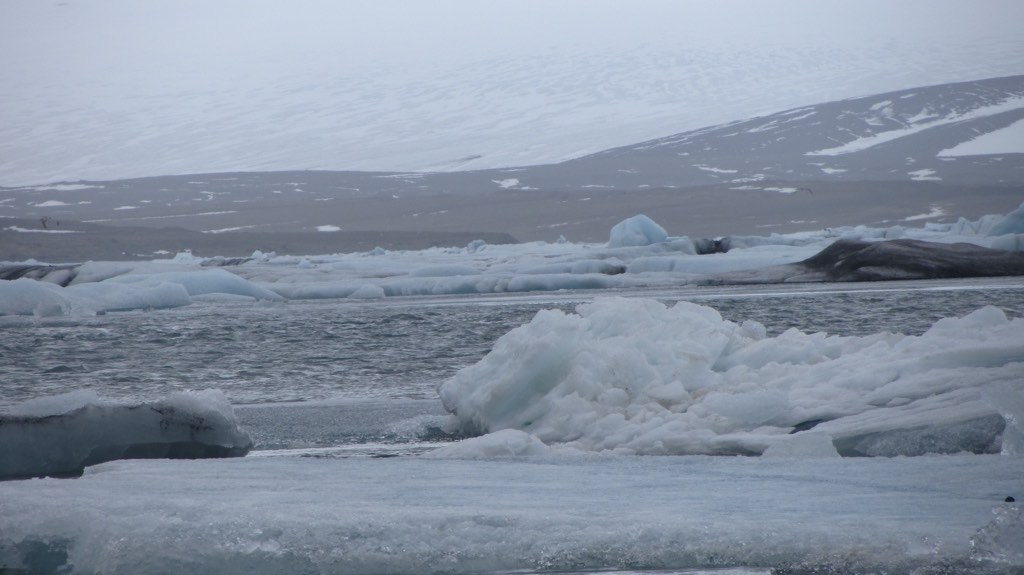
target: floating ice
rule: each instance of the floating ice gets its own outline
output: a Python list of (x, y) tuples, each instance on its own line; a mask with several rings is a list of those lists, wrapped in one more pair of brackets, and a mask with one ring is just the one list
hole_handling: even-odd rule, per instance
[(109, 279), (106, 283), (120, 283), (132, 285), (150, 286), (161, 283), (179, 284), (185, 288), (189, 295), (197, 295), (215, 293), (240, 295), (269, 300), (278, 300), (283, 299), (279, 295), (222, 269), (209, 269), (200, 271), (167, 272), (146, 274), (126, 274)]
[(39, 316), (91, 314), (114, 311), (176, 307), (191, 304), (191, 296), (214, 294), (242, 296), (265, 300), (282, 300), (281, 296), (276, 293), (222, 269), (188, 269), (192, 262), (177, 261), (173, 264), (186, 271), (166, 271), (166, 265), (156, 265), (121, 263), (88, 263), (71, 270), (61, 268), (43, 277), (48, 280), (56, 273), (61, 278), (71, 277), (70, 285), (63, 287), (50, 282), (22, 278), (12, 281), (0, 281), (0, 315), (34, 315)]
[(1024, 204), (1023, 204), (1015, 210), (1007, 214), (990, 228), (987, 235), (992, 236), (1000, 236), (1006, 234), (1024, 234)]
[[(0, 278), (30, 277), (73, 287), (100, 282), (103, 301), (75, 306), (59, 305), (65, 314), (72, 308), (94, 312), (185, 305), (184, 298), (163, 301), (159, 298), (144, 299), (139, 291), (123, 297), (115, 284), (153, 290), (163, 283), (182, 285), (189, 296), (212, 294), (235, 295), (265, 300), (412, 296), (668, 286), (686, 283), (757, 283), (918, 278), (941, 272), (942, 277), (1004, 275), (1019, 268), (1021, 261), (1015, 254), (987, 254), (980, 247), (1018, 251), (1024, 248), (1024, 233), (1005, 233), (1019, 217), (1019, 210), (1006, 216), (990, 215), (973, 222), (962, 218), (954, 223), (927, 223), (921, 228), (900, 225), (881, 229), (862, 226), (763, 236), (731, 236), (718, 239), (670, 237), (647, 216), (635, 216), (613, 227), (608, 244), (588, 244), (535, 242), (492, 246), (478, 239), (463, 247), (432, 248), (418, 251), (384, 251), (308, 256), (255, 252), (248, 258), (200, 257), (185, 251), (171, 259), (137, 262), (91, 262), (50, 266), (36, 262), (0, 264)], [(835, 275), (849, 266), (827, 270), (780, 266), (797, 264), (837, 244), (837, 240), (862, 241), (865, 253), (846, 259), (859, 265), (851, 274)], [(10, 311), (15, 305), (0, 298), (0, 313), (36, 313), (35, 305)], [(873, 254), (871, 263), (863, 264), (865, 254)], [(880, 243), (897, 237), (904, 242)], [(76, 292), (55, 292), (62, 298)], [(727, 278), (718, 275), (749, 272)], [(946, 245), (961, 243), (979, 247)]]
[[(1001, 310), (988, 306), (964, 317), (941, 320), (920, 337), (885, 333), (862, 337), (840, 337), (789, 330), (776, 337), (767, 337), (764, 325), (749, 321), (739, 324), (723, 320), (716, 310), (682, 301), (671, 308), (652, 300), (609, 298), (578, 306), (575, 315), (549, 309), (499, 339), (487, 356), (443, 383), (438, 391), (456, 429), (472, 435), (513, 428), (530, 433), (548, 445), (561, 444), (578, 450), (649, 454), (828, 454), (821, 439), (827, 433), (839, 454), (847, 456), (910, 455), (967, 451), (997, 453), (1006, 421), (982, 396), (992, 384), (1019, 382), (1024, 370), (1024, 319), (1008, 320)], [(813, 441), (793, 438), (811, 428), (818, 434)]]
[(77, 285), (64, 288), (52, 283), (23, 278), (12, 281), (0, 281), (0, 315), (33, 315), (39, 317), (63, 315), (89, 315), (101, 312), (174, 307), (188, 305), (191, 301), (186, 290), (179, 284), (159, 282), (144, 286), (93, 283)]
[(668, 238), (666, 231), (659, 225), (647, 216), (640, 214), (617, 223), (611, 230), (608, 246), (613, 247), (646, 246), (657, 243), (665, 242)]
[(0, 415), (0, 479), (81, 474), (85, 467), (116, 459), (233, 457), (245, 455), (252, 445), (247, 435), (238, 429), (232, 408), (221, 392), (214, 390), (176, 393), (156, 402), (137, 404), (107, 403), (87, 391), (79, 391), (54, 397), (31, 400)]

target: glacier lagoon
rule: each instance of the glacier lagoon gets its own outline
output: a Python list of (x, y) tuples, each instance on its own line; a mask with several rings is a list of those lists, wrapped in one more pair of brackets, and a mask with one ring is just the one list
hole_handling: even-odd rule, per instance
[[(681, 239), (624, 247), (536, 244), (312, 257), (266, 256), (213, 269), (187, 254), (172, 261), (96, 263), (70, 268), (34, 268), (48, 282), (24, 278), (8, 283), (0, 341), (6, 362), (0, 413), (47, 412), (46, 396), (87, 388), (97, 394), (52, 400), (52, 404), (153, 402), (187, 390), (220, 388), (233, 405), (227, 411), (256, 444), (248, 457), (222, 460), (124, 460), (89, 466), (80, 479), (33, 479), (0, 482), (0, 566), (37, 572), (209, 572), (438, 573), (651, 571), (692, 572), (729, 568), (741, 573), (889, 572), (900, 573), (1016, 573), (1024, 563), (1024, 522), (1016, 502), (1024, 485), (1019, 403), (1024, 343), (1024, 284), (1019, 277), (882, 282), (712, 286), (691, 282), (701, 272), (728, 272), (800, 261), (837, 236), (833, 232), (755, 240), (724, 254), (698, 255)], [(1009, 242), (976, 233), (1005, 219), (928, 230), (844, 230), (837, 233), (880, 240), (889, 234), (949, 241)], [(576, 329), (576, 347), (552, 345), (545, 335)], [(473, 393), (496, 397), (511, 382), (515, 400), (473, 403)], [(525, 376), (545, 355), (564, 365)], [(711, 352), (734, 362), (706, 370)], [(743, 458), (693, 453), (743, 453)], [(517, 282), (535, 290), (510, 291)]]
[[(821, 457), (809, 450), (792, 457), (639, 456), (525, 449), (495, 433), (491, 444), (445, 455), (442, 451), (469, 444), (440, 432), (449, 418), (436, 397), (436, 386), (485, 355), (495, 340), (543, 309), (571, 310), (605, 292), (418, 298), (392, 303), (324, 300), (293, 303), (201, 302), (182, 308), (81, 317), (5, 318), (4, 350), (35, 344), (41, 354), (21, 349), (36, 365), (17, 362), (4, 398), (9, 407), (31, 394), (33, 380), (54, 392), (74, 386), (93, 387), (103, 398), (145, 398), (215, 384), (234, 399), (236, 419), (257, 445), (244, 459), (188, 461), (130, 460), (91, 466), (80, 480), (40, 479), (0, 482), (0, 563), (11, 568), (73, 565), (75, 572), (196, 572), (475, 573), (511, 570), (592, 572), (612, 568), (636, 571), (705, 569), (745, 566), (739, 573), (861, 571), (1013, 573), (1020, 565), (1021, 512), (1003, 498), (1021, 493), (1024, 460), (1009, 454), (868, 458)], [(923, 334), (937, 318), (992, 305), (1020, 318), (1024, 283), (1009, 279), (874, 283), (846, 286), (651, 289), (618, 294), (668, 302), (688, 300), (719, 308), (728, 319), (764, 321), (770, 339), (790, 328), (865, 336), (886, 331)]]

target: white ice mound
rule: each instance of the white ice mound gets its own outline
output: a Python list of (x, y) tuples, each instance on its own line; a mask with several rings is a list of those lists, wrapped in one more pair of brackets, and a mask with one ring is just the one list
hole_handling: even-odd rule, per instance
[(668, 235), (664, 228), (645, 215), (639, 214), (616, 224), (611, 230), (608, 244), (610, 248), (644, 246), (667, 241)]
[[(884, 333), (863, 337), (840, 337), (789, 330), (776, 337), (767, 337), (765, 327), (750, 320), (739, 325), (725, 320), (712, 308), (681, 302), (671, 308), (652, 300), (609, 298), (578, 306), (575, 315), (555, 310), (540, 311), (531, 322), (504, 335), (480, 362), (461, 370), (438, 389), (459, 430), (474, 435), (508, 429), (524, 430), (549, 445), (557, 443), (582, 450), (651, 454), (760, 454), (775, 445), (774, 454), (828, 456), (827, 437), (843, 456), (910, 455), (957, 452), (999, 452), (1005, 420), (983, 395), (988, 387), (1009, 384), (1019, 391), (1024, 369), (1024, 319), (1008, 320), (1001, 310), (988, 306), (964, 317), (940, 320), (921, 337)], [(815, 441), (794, 443), (792, 436), (814, 428)]]
[(83, 391), (27, 401), (0, 415), (0, 479), (78, 475), (88, 466), (117, 459), (238, 457), (245, 455), (253, 445), (248, 436), (238, 428), (231, 405), (219, 390), (207, 390), (196, 392), (178, 392), (158, 401), (132, 404), (105, 402), (92, 393)]

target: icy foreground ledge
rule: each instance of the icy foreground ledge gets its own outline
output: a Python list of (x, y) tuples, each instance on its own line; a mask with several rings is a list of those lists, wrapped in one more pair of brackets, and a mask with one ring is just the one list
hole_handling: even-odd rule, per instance
[(90, 392), (72, 392), (64, 395), (30, 400), (0, 415), (0, 480), (47, 476), (79, 476), (87, 466), (120, 459), (161, 458), (188, 459), (244, 456), (253, 445), (249, 437), (238, 429), (232, 408), (221, 392), (214, 390), (175, 393), (159, 401), (137, 404), (105, 403)]
[(490, 460), (434, 460), (416, 457), (381, 459), (321, 459), (277, 457), (195, 461), (117, 461), (92, 468), (74, 482), (51, 479), (0, 483), (0, 567), (36, 573), (179, 573), (209, 574), (312, 573), (475, 574), (517, 569), (557, 572), (609, 569), (684, 569), (744, 565), (779, 568), (778, 573), (1013, 574), (1024, 565), (1024, 520), (1019, 507), (1001, 502), (1008, 495), (1020, 495), (1024, 458), (973, 455), (911, 458), (800, 460), (750, 458), (593, 456)]
[(992, 398), (1020, 398), (1024, 363), (1024, 319), (1009, 320), (1001, 310), (987, 306), (964, 317), (942, 319), (920, 336), (881, 333), (859, 338), (809, 334), (793, 329), (769, 338), (763, 325), (749, 320), (740, 325), (724, 320), (715, 309), (682, 301), (671, 308), (652, 300), (609, 298), (578, 306), (575, 315), (555, 310), (540, 311), (531, 322), (501, 337), (487, 356), (440, 385), (440, 397), (460, 432), (475, 435), (512, 429), (530, 433), (548, 446), (572, 450), (646, 454), (759, 454), (795, 457), (920, 455), (928, 453), (1018, 453), (1023, 403)]

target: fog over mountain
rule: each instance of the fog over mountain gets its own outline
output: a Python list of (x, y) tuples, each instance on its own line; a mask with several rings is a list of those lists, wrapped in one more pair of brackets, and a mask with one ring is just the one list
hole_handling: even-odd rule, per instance
[(679, 133), (821, 103), (915, 87), (1022, 74), (1024, 6), (1014, 0), (827, 3), (805, 0), (774, 3), (653, 0), (641, 3), (606, 0), (502, 0), (480, 4), (464, 0), (355, 2), (242, 0), (64, 1), (8, 0), (0, 9), (0, 186), (217, 172), (303, 170), (445, 171), (547, 164)]

